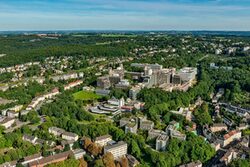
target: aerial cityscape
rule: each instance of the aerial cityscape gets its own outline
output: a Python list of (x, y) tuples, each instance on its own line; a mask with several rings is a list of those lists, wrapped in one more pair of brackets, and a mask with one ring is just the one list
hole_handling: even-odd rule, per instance
[(250, 2), (244, 0), (237, 2), (233, 0), (171, 1), (109, 0), (105, 1), (93, 0), (52, 1), (46, 0), (15, 0), (11, 1), (3, 0), (0, 4), (0, 167), (170, 167), (250, 167), (250, 21)]

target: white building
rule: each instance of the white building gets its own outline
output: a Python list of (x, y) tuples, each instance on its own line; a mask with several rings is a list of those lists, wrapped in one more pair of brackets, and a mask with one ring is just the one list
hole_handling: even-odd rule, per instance
[(83, 81), (81, 80), (77, 80), (77, 81), (69, 83), (68, 85), (64, 86), (64, 90), (67, 90), (77, 86), (83, 83)]
[(112, 136), (108, 135), (103, 135), (105, 136), (100, 136), (95, 139), (95, 143), (103, 147), (103, 146), (107, 145), (108, 142), (112, 141)]
[(77, 134), (69, 132), (64, 132), (62, 135), (62, 139), (68, 140), (71, 141), (77, 141), (79, 136)]
[(168, 139), (169, 141), (169, 136), (164, 133), (163, 133), (159, 135), (156, 140), (156, 150), (159, 151), (165, 151), (167, 145)]
[(14, 118), (19, 116), (19, 112), (16, 112), (12, 110), (11, 110), (7, 112), (7, 116), (11, 118)]
[(59, 128), (55, 127), (51, 127), (47, 130), (49, 130), (49, 133), (51, 133), (55, 136), (61, 136), (65, 131), (66, 130)]
[(109, 145), (104, 147), (104, 153), (111, 152), (115, 159), (117, 159), (121, 157), (126, 155), (127, 154), (127, 150), (128, 146), (127, 143), (126, 143), (122, 141), (119, 142), (115, 144), (111, 145)]
[(13, 118), (5, 118), (1, 123), (0, 121), (0, 125), (6, 128), (7, 129), (11, 127), (15, 122), (15, 119)]
[(197, 68), (189, 67), (185, 67), (181, 69), (180, 70), (178, 73), (178, 74), (181, 78), (183, 81), (189, 81), (194, 80), (196, 75), (197, 75)]

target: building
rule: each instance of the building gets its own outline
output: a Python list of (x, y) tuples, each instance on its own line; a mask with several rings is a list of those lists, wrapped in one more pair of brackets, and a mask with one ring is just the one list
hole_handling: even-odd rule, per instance
[(55, 136), (61, 136), (65, 131), (66, 130), (59, 128), (55, 127), (51, 127), (47, 130), (49, 130), (49, 133), (51, 133)]
[(223, 136), (223, 137), (220, 138), (219, 141), (222, 147), (224, 147), (228, 145), (230, 143), (235, 140), (239, 140), (240, 139), (242, 134), (241, 131), (236, 130), (232, 130), (234, 131), (231, 131)]
[(23, 162), (20, 163), (24, 166), (28, 166), (28, 162), (29, 163), (39, 160), (43, 158), (41, 154), (39, 153), (37, 154), (35, 154), (30, 156), (24, 157)]
[(66, 132), (62, 133), (62, 137), (61, 135), (62, 139), (63, 139), (71, 141), (77, 141), (79, 136), (77, 134), (70, 132)]
[(134, 157), (134, 156), (130, 155), (125, 156), (127, 157), (129, 165), (129, 167), (134, 167), (139, 165), (140, 164), (138, 160)]
[(129, 81), (126, 79), (121, 79), (123, 80), (119, 80), (121, 81), (115, 85), (116, 88), (123, 89), (127, 89), (130, 85)]
[(211, 132), (214, 132), (212, 133), (225, 130), (227, 131), (227, 127), (226, 124), (220, 123), (217, 123), (213, 124), (210, 128)]
[(68, 151), (61, 153), (53, 155), (46, 157), (43, 158), (29, 163), (28, 164), (29, 167), (43, 167), (50, 164), (60, 162), (65, 160), (69, 158), (71, 154), (72, 156), (73, 152), (71, 150), (69, 151)]
[(178, 138), (180, 140), (186, 140), (186, 136), (187, 135), (183, 134), (177, 130), (176, 126), (172, 125), (174, 124), (169, 124), (166, 129), (166, 133), (172, 137), (170, 138)]
[(121, 157), (126, 155), (127, 154), (127, 150), (128, 146), (127, 143), (126, 143), (122, 141), (121, 141), (117, 143), (112, 145), (108, 145), (104, 147), (104, 153), (111, 152), (115, 159), (117, 159)]
[(13, 118), (6, 118), (4, 119), (0, 122), (1, 127), (2, 126), (6, 128), (4, 129), (7, 129), (11, 127), (15, 122), (15, 119)]
[(137, 99), (137, 95), (140, 91), (141, 90), (141, 86), (137, 86), (139, 85), (132, 87), (129, 92), (129, 96), (132, 100), (136, 100)]
[(125, 101), (124, 98), (118, 99), (117, 99), (113, 97), (114, 98), (112, 98), (108, 100), (108, 104), (115, 106), (121, 107), (125, 105)]
[(110, 94), (110, 90), (102, 89), (97, 89), (96, 88), (95, 93), (102, 96), (108, 96)]
[(165, 151), (166, 149), (167, 144), (169, 139), (169, 136), (164, 133), (163, 133), (159, 135), (156, 140), (156, 150), (159, 151)]
[(15, 118), (19, 116), (19, 112), (17, 112), (13, 110), (9, 110), (8, 112), (7, 110), (7, 116), (11, 118)]
[(137, 122), (135, 121), (133, 122), (131, 122), (125, 125), (125, 133), (129, 133), (128, 132), (136, 134), (137, 132)]
[(103, 76), (105, 77), (99, 77), (97, 80), (97, 87), (101, 88), (102, 89), (108, 89), (111, 85), (110, 81), (108, 76)]
[(245, 123), (241, 123), (238, 128), (240, 130), (244, 130), (250, 127), (249, 126), (249, 125)]
[(211, 147), (215, 149), (215, 151), (218, 151), (220, 148), (220, 142), (216, 140), (216, 142), (215, 140), (212, 144), (211, 142)]
[(180, 77), (182, 81), (186, 81), (188, 82), (194, 80), (196, 75), (197, 75), (197, 68), (189, 67), (185, 67), (181, 69), (180, 70), (178, 73), (178, 74)]
[(83, 157), (86, 153), (87, 152), (82, 149), (75, 149), (77, 150), (73, 150), (73, 152), (75, 159), (79, 159), (83, 158)]
[(144, 118), (139, 118), (140, 122), (140, 129), (145, 130), (149, 130), (153, 129), (154, 125), (154, 122), (146, 119), (147, 118), (142, 117)]
[(0, 167), (16, 167), (17, 163), (17, 161), (12, 161), (10, 162), (6, 162), (0, 165)]
[(149, 140), (152, 139), (156, 138), (162, 134), (165, 133), (165, 132), (161, 130), (152, 129), (148, 131), (148, 138)]
[(199, 161), (189, 163), (184, 165), (178, 166), (181, 167), (202, 167), (202, 163), (198, 160)]
[(33, 144), (36, 144), (37, 137), (28, 135), (23, 135), (22, 139), (25, 141), (27, 141)]
[(130, 123), (131, 118), (130, 118), (125, 117), (121, 118), (119, 122), (119, 126), (122, 127), (129, 123)]
[(103, 147), (104, 146), (106, 146), (108, 142), (112, 141), (112, 136), (110, 135), (106, 135), (97, 137), (96, 136), (95, 143)]
[(65, 86), (64, 85), (64, 90), (67, 90), (77, 86), (83, 83), (83, 81), (82, 80), (78, 80), (74, 82), (72, 82), (70, 83)]
[(224, 163), (222, 164), (227, 166), (233, 159), (237, 158), (237, 154), (235, 150), (233, 149), (229, 149), (220, 160), (221, 163)]

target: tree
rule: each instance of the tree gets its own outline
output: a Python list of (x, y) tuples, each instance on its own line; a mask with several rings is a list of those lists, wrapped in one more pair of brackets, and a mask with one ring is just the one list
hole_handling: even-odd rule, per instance
[(102, 159), (103, 160), (103, 164), (106, 166), (111, 167), (115, 167), (114, 157), (113, 157), (112, 153), (108, 152), (106, 153), (105, 153)]
[(126, 157), (122, 157), (121, 160), (120, 164), (121, 166), (122, 167), (128, 167), (129, 166), (128, 159)]
[(84, 139), (84, 149), (86, 150), (92, 143), (91, 139), (86, 137)]
[(80, 163), (79, 167), (88, 167), (88, 163), (83, 159), (85, 158), (82, 158), (78, 161), (80, 161)]
[(88, 146), (87, 150), (94, 156), (96, 156), (100, 154), (102, 150), (97, 144), (93, 143), (92, 143)]
[(95, 167), (105, 167), (104, 163), (103, 163), (102, 159), (99, 159), (95, 161), (94, 166)]
[(137, 157), (140, 157), (141, 155), (141, 151), (137, 143), (133, 140), (132, 139), (131, 146), (131, 154)]
[(201, 125), (212, 124), (213, 121), (212, 120), (211, 116), (208, 111), (208, 105), (206, 104), (204, 104), (200, 107), (202, 108), (197, 109), (194, 113), (194, 115), (198, 124)]

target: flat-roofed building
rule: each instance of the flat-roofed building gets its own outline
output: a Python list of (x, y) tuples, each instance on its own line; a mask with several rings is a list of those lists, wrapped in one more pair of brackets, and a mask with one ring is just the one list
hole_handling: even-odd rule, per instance
[(75, 149), (77, 150), (72, 150), (74, 155), (75, 159), (79, 159), (83, 158), (83, 157), (86, 153), (87, 152), (82, 149)]
[(6, 128), (7, 129), (11, 127), (15, 122), (16, 120), (13, 118), (5, 118), (4, 120), (0, 122), (0, 125)]
[(73, 154), (74, 153), (70, 150), (71, 151), (68, 151), (61, 153), (53, 155), (46, 157), (43, 158), (29, 163), (28, 164), (29, 167), (43, 167), (50, 164), (60, 162), (65, 160), (69, 158), (71, 154), (72, 156)]
[(133, 122), (131, 122), (125, 125), (125, 133), (129, 133), (128, 132), (136, 134), (137, 132), (137, 122), (135, 121)]
[(63, 133), (62, 134), (62, 139), (68, 140), (71, 141), (72, 140), (73, 141), (77, 141), (79, 136), (77, 134), (70, 132), (65, 132)]
[(50, 127), (49, 129), (49, 133), (51, 133), (56, 136), (61, 136), (65, 131), (65, 130), (60, 128), (54, 127)]
[(41, 154), (42, 153), (37, 153), (39, 154), (35, 154), (30, 156), (24, 157), (23, 162), (20, 163), (24, 166), (28, 166), (28, 163), (32, 163), (31, 162), (39, 160), (43, 158)]
[(127, 154), (127, 150), (128, 146), (127, 143), (126, 143), (122, 141), (121, 141), (117, 143), (112, 145), (108, 145), (104, 147), (104, 153), (111, 152), (115, 159), (117, 159), (121, 157), (126, 155)]
[(108, 76), (103, 76), (105, 77), (99, 77), (97, 80), (97, 87), (104, 89), (106, 89), (110, 87), (111, 85), (110, 81)]
[(154, 122), (146, 119), (147, 118), (139, 118), (140, 122), (140, 126), (139, 124), (140, 128), (140, 129), (145, 130), (149, 130), (153, 129), (154, 125)]
[(217, 123), (213, 124), (210, 128), (210, 129), (213, 133), (216, 132), (220, 131), (227, 130), (227, 128), (226, 124), (220, 123)]
[(202, 163), (198, 160), (198, 161), (193, 162), (179, 166), (180, 167), (202, 167)]
[(96, 137), (95, 142), (97, 144), (103, 147), (103, 146), (107, 145), (108, 142), (112, 141), (112, 136), (110, 135), (106, 135), (102, 136)]
[(178, 73), (178, 74), (181, 78), (182, 81), (189, 81), (194, 80), (196, 75), (197, 75), (197, 68), (189, 67), (185, 67), (181, 69), (180, 70)]
[(157, 137), (156, 142), (156, 150), (159, 151), (165, 151), (166, 149), (167, 144), (169, 139), (169, 136), (164, 133), (162, 134), (161, 134)]

